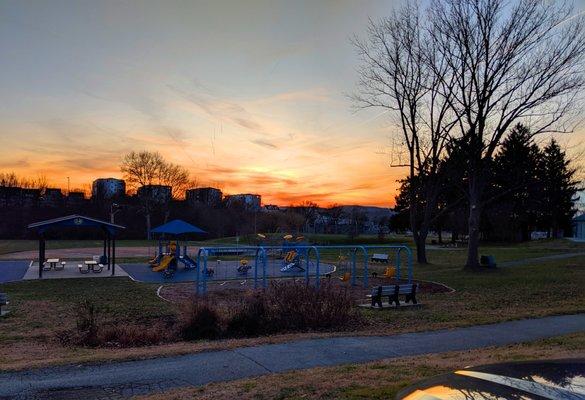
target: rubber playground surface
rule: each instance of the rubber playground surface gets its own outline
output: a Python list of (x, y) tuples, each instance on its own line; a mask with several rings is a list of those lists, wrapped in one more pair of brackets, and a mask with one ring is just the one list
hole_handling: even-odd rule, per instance
[[(133, 264), (122, 264), (120, 265), (134, 281), (153, 283), (168, 283), (191, 282), (197, 281), (197, 273), (196, 269), (185, 269), (182, 264), (179, 265), (176, 272), (170, 277), (165, 277), (162, 272), (153, 272), (148, 264), (142, 263), (137, 263)], [(231, 280), (254, 279), (254, 267), (253, 263), (247, 273), (238, 272), (239, 261), (222, 261), (219, 263), (209, 260), (207, 266), (209, 270), (213, 269), (214, 274), (206, 277), (209, 282)], [(282, 260), (268, 260), (266, 267), (266, 278), (291, 278), (306, 277), (306, 272), (296, 268), (284, 272), (280, 270), (283, 266)], [(319, 268), (319, 275), (324, 275), (335, 272), (336, 266), (329, 264), (320, 263)], [(316, 276), (316, 266), (312, 261), (309, 265), (309, 276)], [(262, 265), (259, 265), (257, 273), (258, 279), (262, 279), (263, 275)], [(305, 264), (302, 268), (306, 268)]]
[(0, 283), (4, 283), (9, 282), (18, 281), (22, 280), (28, 269), (30, 263), (27, 261), (7, 261), (3, 262), (0, 262)]

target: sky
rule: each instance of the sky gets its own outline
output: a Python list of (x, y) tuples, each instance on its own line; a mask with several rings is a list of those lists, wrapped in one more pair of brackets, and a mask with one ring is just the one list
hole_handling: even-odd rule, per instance
[[(217, 186), (227, 193), (261, 193), (264, 204), (295, 204), (308, 200), (327, 206), (334, 203), (393, 206), (398, 180), (407, 173), (404, 169), (390, 168), (391, 136), (396, 129), (389, 117), (379, 110), (356, 110), (348, 96), (356, 89), (358, 60), (349, 38), (363, 34), (369, 17), (386, 16), (398, 2), (389, 0), (257, 1), (22, 1), (0, 0), (0, 171), (29, 176), (45, 175), (52, 186), (67, 187), (87, 189), (93, 179), (100, 177), (122, 177), (119, 167), (123, 154), (133, 150), (159, 151), (167, 160), (183, 165), (200, 186)], [(582, 140), (585, 136), (581, 131), (571, 141)]]

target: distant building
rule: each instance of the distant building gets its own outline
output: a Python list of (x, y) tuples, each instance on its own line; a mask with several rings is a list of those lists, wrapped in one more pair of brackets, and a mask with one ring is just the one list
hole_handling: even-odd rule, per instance
[(137, 191), (137, 195), (142, 198), (148, 198), (152, 201), (159, 203), (165, 203), (171, 200), (172, 194), (172, 187), (165, 185), (147, 185), (140, 187)]
[(120, 179), (112, 178), (101, 178), (93, 181), (92, 186), (92, 198), (107, 199), (114, 199), (123, 197), (125, 195), (126, 189), (125, 181)]
[(575, 217), (572, 221), (573, 229), (573, 237), (576, 239), (580, 239), (585, 240), (585, 213), (584, 213), (579, 216)]
[(190, 189), (186, 191), (186, 199), (188, 203), (193, 206), (199, 203), (201, 203), (212, 207), (216, 207), (220, 205), (222, 200), (223, 195), (221, 190), (216, 188), (208, 187), (198, 188)]
[(40, 195), (41, 191), (38, 189), (31, 189), (16, 187), (10, 187), (0, 186), (0, 207), (32, 207), (38, 205), (40, 199)]
[(58, 207), (62, 206), (64, 198), (62, 191), (58, 188), (47, 188), (44, 193), (41, 199), (43, 205), (47, 207)]
[(86, 199), (85, 198), (85, 194), (82, 192), (80, 192), (73, 191), (68, 193), (67, 198), (67, 205), (70, 206), (78, 206), (83, 205)]
[(261, 210), (261, 196), (256, 194), (237, 194), (233, 195), (229, 195), (225, 197), (226, 207), (235, 207), (240, 206), (247, 210), (256, 211)]
[(262, 211), (267, 212), (277, 212), (282, 211), (282, 208), (277, 205), (271, 204), (267, 204), (262, 207)]

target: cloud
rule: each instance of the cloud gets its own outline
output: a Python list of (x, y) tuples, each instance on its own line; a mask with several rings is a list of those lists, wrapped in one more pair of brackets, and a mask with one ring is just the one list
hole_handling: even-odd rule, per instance
[(13, 160), (9, 160), (3, 159), (5, 160), (0, 161), (0, 168), (16, 168), (18, 169), (23, 168), (27, 168), (31, 166), (30, 162), (25, 158), (21, 158)]
[(251, 142), (257, 145), (267, 148), (273, 149), (277, 149), (278, 147), (278, 146), (271, 142), (267, 140), (263, 139), (253, 139), (255, 140), (251, 140)]
[[(233, 101), (225, 99), (215, 94), (199, 94), (192, 92), (188, 92), (173, 85), (168, 84), (167, 87), (187, 101), (195, 105), (209, 116), (215, 119), (229, 121), (234, 125), (239, 126), (256, 133), (268, 133), (263, 125), (256, 121), (256, 120), (246, 108)], [(199, 82), (196, 87), (200, 87)]]

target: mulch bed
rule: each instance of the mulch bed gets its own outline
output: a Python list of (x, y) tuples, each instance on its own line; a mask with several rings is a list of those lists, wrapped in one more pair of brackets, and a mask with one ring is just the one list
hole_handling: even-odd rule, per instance
[[(229, 300), (233, 301), (246, 296), (246, 294), (254, 290), (252, 280), (236, 280), (232, 281), (228, 281), (224, 284), (214, 283), (208, 284), (207, 297), (213, 301), (225, 301)], [(349, 290), (352, 298), (357, 301), (363, 302), (367, 295), (371, 294), (371, 288), (381, 285), (406, 284), (407, 280), (393, 280), (385, 278), (373, 277), (369, 279), (369, 288), (364, 288), (361, 282), (356, 286), (351, 286), (346, 282), (342, 282), (338, 279), (333, 277), (329, 279), (327, 278), (321, 278), (321, 284), (331, 284)], [(159, 293), (162, 298), (172, 302), (177, 303), (191, 299), (195, 295), (196, 289), (196, 283), (186, 283), (182, 284), (163, 285)], [(418, 284), (418, 292), (431, 294), (440, 293), (447, 293), (452, 291), (452, 289), (439, 283), (426, 281), (413, 280), (413, 283)], [(282, 279), (277, 282), (283, 282)]]

